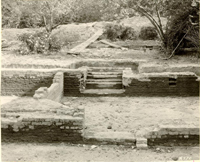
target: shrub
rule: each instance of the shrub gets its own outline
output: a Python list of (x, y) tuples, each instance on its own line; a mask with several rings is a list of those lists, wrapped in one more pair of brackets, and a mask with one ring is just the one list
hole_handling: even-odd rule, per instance
[(129, 39), (133, 40), (137, 38), (135, 30), (133, 28), (122, 25), (114, 24), (107, 24), (105, 28), (105, 30), (104, 34), (106, 38), (112, 40), (112, 41), (115, 40), (120, 39), (124, 40)]
[(50, 41), (48, 33), (44, 32), (37, 32), (33, 34), (31, 33), (25, 33), (19, 36), (18, 39), (23, 42), (21, 46), (20, 45), (19, 53), (22, 54), (26, 54), (34, 52), (37, 53), (43, 53), (48, 50), (50, 49)]
[(143, 40), (155, 40), (157, 37), (158, 39), (158, 35), (156, 31), (155, 27), (151, 27), (149, 26), (147, 27), (142, 27), (140, 31), (139, 38), (141, 38)]
[[(199, 27), (196, 28), (192, 26), (192, 25), (189, 20), (189, 15), (191, 15), (194, 13), (194, 9), (190, 9), (190, 10), (185, 11), (176, 15), (168, 22), (167, 27), (166, 34), (167, 46), (170, 53), (174, 50), (180, 41), (186, 33), (187, 33), (187, 34), (186, 36), (181, 43), (176, 51), (177, 54), (181, 48), (198, 47), (199, 47)], [(196, 19), (199, 20), (199, 18)], [(187, 30), (188, 31), (189, 30), (188, 34)]]

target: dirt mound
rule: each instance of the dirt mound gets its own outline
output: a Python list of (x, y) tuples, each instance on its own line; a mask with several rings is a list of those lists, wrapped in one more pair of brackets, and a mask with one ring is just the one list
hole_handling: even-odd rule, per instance
[[(94, 33), (94, 29), (92, 26), (93, 23), (89, 23), (85, 24), (80, 24), (78, 25), (74, 24), (62, 25), (53, 30), (51, 36), (52, 39), (54, 44), (58, 44), (62, 47), (65, 46), (69, 48), (71, 48), (77, 45), (91, 37)], [(35, 32), (44, 30), (44, 28), (39, 28), (31, 29), (33, 28), (26, 29), (28, 28), (22, 29), (17, 29), (14, 28), (10, 29), (3, 29), (2, 32), (2, 36), (3, 50), (10, 51), (18, 49), (20, 44), (21, 44), (21, 41), (18, 40), (19, 36), (24, 34), (25, 33), (30, 33), (34, 34)]]
[(28, 98), (24, 97), (23, 98), (19, 98), (12, 101), (8, 103), (1, 106), (1, 112), (28, 112), (45, 111), (49, 111), (53, 109), (58, 109), (62, 107), (62, 104), (46, 99), (38, 100), (32, 98), (26, 97)]
[(51, 37), (54, 43), (57, 43), (61, 45), (61, 47), (64, 47), (69, 49), (72, 48), (88, 39), (89, 38), (94, 34), (94, 30), (96, 30), (92, 27), (92, 23), (88, 23), (90, 24), (83, 24), (75, 25), (77, 24), (62, 25), (60, 26), (52, 32)]

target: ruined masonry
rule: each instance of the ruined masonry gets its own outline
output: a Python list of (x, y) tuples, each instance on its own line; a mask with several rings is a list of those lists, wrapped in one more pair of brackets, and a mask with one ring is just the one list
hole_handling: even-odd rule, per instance
[[(199, 86), (200, 66), (187, 65), (167, 66), (152, 65), (143, 60), (92, 60), (78, 61), (70, 65), (62, 66), (48, 66), (41, 69), (27, 69), (21, 65), (12, 65), (2, 68), (1, 78), (1, 83), (2, 87), (1, 92), (1, 96), (9, 96), (13, 95), (20, 96), (32, 96), (25, 102), (29, 103), (29, 107), (20, 100), (12, 103), (19, 106), (15, 110), (11, 110), (5, 105), (2, 109), (2, 141), (35, 141), (46, 142), (61, 141), (79, 143), (91, 143), (93, 142), (107, 144), (124, 144), (137, 146), (139, 148), (146, 148), (147, 146), (162, 145), (168, 145), (176, 140), (180, 144), (198, 143), (199, 137), (199, 128), (171, 128), (170, 126), (167, 128), (161, 127), (160, 130), (153, 131), (144, 137), (135, 137), (129, 133), (113, 134), (111, 139), (105, 134), (98, 134), (88, 135), (84, 134), (84, 127), (85, 115), (84, 108), (71, 108), (65, 105), (59, 103), (63, 96), (72, 96), (76, 97), (87, 96), (174, 96), (199, 96)], [(45, 105), (45, 109), (41, 108)], [(124, 138), (116, 138), (120, 136)]]

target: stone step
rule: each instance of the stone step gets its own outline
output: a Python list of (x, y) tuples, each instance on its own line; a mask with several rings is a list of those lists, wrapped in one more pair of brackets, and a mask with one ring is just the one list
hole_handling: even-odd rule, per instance
[(121, 145), (136, 146), (136, 139), (134, 134), (133, 133), (125, 132), (89, 132), (84, 135), (84, 141), (89, 144), (108, 144)]
[(109, 79), (107, 78), (112, 79), (122, 78), (122, 74), (116, 75), (98, 75), (94, 74), (96, 75), (87, 75), (87, 79)]
[(112, 79), (109, 78), (105, 79), (88, 79), (87, 78), (86, 83), (95, 82), (118, 82), (122, 83), (122, 78), (114, 78)]
[(86, 83), (86, 89), (122, 89), (122, 83), (120, 82), (93, 82), (89, 83)]
[(117, 94), (121, 94), (125, 92), (125, 90), (123, 89), (86, 89), (84, 90), (80, 93), (85, 94), (91, 95), (89, 94), (93, 95), (91, 94), (102, 95), (110, 95), (114, 94), (112, 95)]
[(88, 72), (88, 74), (93, 75), (122, 75), (122, 72), (120, 71), (116, 72), (118, 71), (109, 72), (111, 71), (107, 72), (96, 72), (90, 71), (92, 72)]
[(109, 72), (113, 71), (111, 72), (117, 71), (121, 72), (126, 68), (112, 67), (90, 67), (92, 68), (88, 69), (89, 73), (90, 71), (97, 72), (108, 72), (111, 71)]

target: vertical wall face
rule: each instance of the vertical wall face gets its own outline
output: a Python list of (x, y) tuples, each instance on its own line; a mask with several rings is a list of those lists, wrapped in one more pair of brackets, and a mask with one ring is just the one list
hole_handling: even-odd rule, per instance
[[(17, 103), (15, 103), (2, 106), (1, 123), (2, 141), (9, 142), (20, 142), (18, 141), (25, 142), (67, 142), (78, 143), (82, 142), (84, 126), (84, 115), (85, 113), (84, 108), (71, 108), (55, 102), (46, 99), (40, 100), (35, 100), (31, 98), (27, 99), (21, 98), (21, 102), (13, 101)], [(20, 110), (12, 109), (12, 105), (17, 104)], [(23, 104), (25, 102), (29, 103), (29, 106)]]
[(68, 70), (70, 71), (64, 72), (64, 96), (76, 96), (80, 95), (80, 89), (84, 88), (84, 72), (80, 70)]
[(123, 77), (123, 83), (125, 87), (126, 91), (125, 90), (126, 95), (135, 96), (198, 96), (199, 94), (199, 82), (197, 81), (197, 77), (195, 74), (179, 73), (156, 73), (152, 74), (148, 73), (150, 74), (136, 75), (130, 75), (132, 74), (126, 75), (126, 73)]
[(47, 72), (35, 71), (21, 70), (23, 71), (17, 70), (3, 70), (1, 76), (1, 95), (3, 96), (7, 95), (7, 96), (11, 95), (24, 96), (33, 96), (36, 90), (40, 87), (49, 87), (52, 83), (54, 74), (56, 73), (52, 72)]

